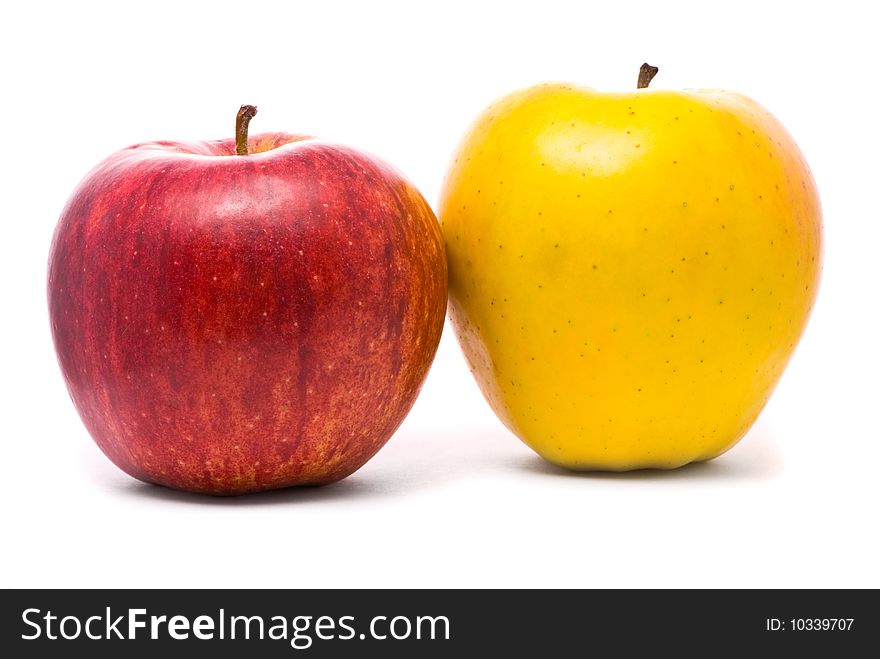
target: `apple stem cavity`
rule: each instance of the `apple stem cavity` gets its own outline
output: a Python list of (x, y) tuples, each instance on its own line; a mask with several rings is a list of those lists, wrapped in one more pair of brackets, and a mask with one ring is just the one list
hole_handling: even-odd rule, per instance
[(640, 68), (638, 77), (637, 86), (638, 89), (643, 89), (648, 88), (650, 83), (659, 71), (659, 68), (651, 65), (647, 63), (643, 63)]
[(236, 117), (235, 135), (236, 143), (236, 155), (248, 155), (248, 127), (251, 119), (256, 115), (257, 111), (256, 106), (250, 105), (242, 105), (239, 110)]

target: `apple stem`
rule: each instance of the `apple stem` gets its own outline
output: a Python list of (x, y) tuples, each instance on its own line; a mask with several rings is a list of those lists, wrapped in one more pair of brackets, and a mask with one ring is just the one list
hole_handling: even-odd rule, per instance
[(236, 155), (248, 155), (248, 128), (250, 120), (256, 115), (257, 111), (256, 106), (250, 105), (242, 105), (239, 110), (236, 117), (235, 135), (236, 143)]
[(660, 69), (647, 63), (643, 63), (640, 68), (638, 77), (637, 86), (638, 89), (643, 89), (648, 88), (650, 83)]

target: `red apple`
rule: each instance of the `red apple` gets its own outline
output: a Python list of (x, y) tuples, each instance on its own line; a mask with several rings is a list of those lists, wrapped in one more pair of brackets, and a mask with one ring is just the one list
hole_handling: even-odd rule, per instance
[(120, 151), (99, 164), (78, 186), (62, 212), (49, 253), (48, 301), (55, 348), (73, 402), (96, 443), (117, 466), (138, 479), (184, 490), (218, 494), (237, 494), (302, 484), (325, 484), (352, 474), (383, 446), (411, 408), (435, 354), (445, 316), (447, 275), (443, 243), (436, 217), (420, 193), (400, 172), (377, 158), (338, 144), (283, 132), (246, 137), (251, 105), (239, 112), (236, 140), (142, 143)]

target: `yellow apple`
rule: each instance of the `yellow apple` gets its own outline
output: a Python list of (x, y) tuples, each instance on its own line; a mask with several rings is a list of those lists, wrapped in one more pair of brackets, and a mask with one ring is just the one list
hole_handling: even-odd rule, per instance
[[(512, 93), (488, 107), (470, 128), (458, 148), (442, 188), (440, 217), (450, 263), (450, 316), (471, 369), (492, 409), (511, 431), (547, 460), (572, 469), (670, 468), (714, 458), (735, 444), (749, 429), (768, 400), (802, 334), (815, 300), (821, 270), (822, 222), (818, 193), (807, 163), (789, 133), (766, 109), (741, 94), (717, 90), (602, 92), (571, 84), (543, 84)], [(647, 86), (651, 71), (643, 67), (639, 86)]]

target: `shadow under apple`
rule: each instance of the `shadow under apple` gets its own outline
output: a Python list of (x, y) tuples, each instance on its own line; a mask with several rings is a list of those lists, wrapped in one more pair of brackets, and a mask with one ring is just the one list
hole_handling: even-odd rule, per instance
[(553, 464), (534, 454), (519, 458), (512, 463), (515, 468), (535, 475), (599, 480), (636, 481), (746, 481), (770, 479), (781, 473), (784, 465), (777, 445), (766, 424), (759, 422), (743, 439), (722, 455), (710, 461), (693, 463), (674, 469), (643, 469), (619, 472), (603, 471), (572, 471)]
[(184, 492), (135, 480), (117, 471), (93, 451), (83, 452), (84, 466), (92, 478), (116, 494), (155, 501), (210, 506), (257, 506), (335, 504), (372, 499), (387, 499), (455, 486), (457, 482), (503, 478), (559, 478), (629, 482), (637, 481), (726, 483), (763, 481), (776, 477), (783, 470), (783, 460), (776, 442), (766, 423), (759, 422), (744, 439), (723, 455), (709, 462), (691, 464), (674, 470), (641, 470), (626, 472), (574, 472), (551, 464), (524, 446), (505, 429), (474, 433), (428, 432), (400, 432), (382, 451), (353, 475), (334, 484), (312, 487), (293, 487), (232, 497), (220, 497)]
[(235, 496), (214, 496), (177, 490), (162, 486), (130, 479), (125, 484), (118, 488), (123, 494), (157, 501), (212, 506), (226, 506), (230, 507), (305, 504), (322, 503), (388, 494), (382, 484), (353, 475), (335, 483), (319, 486), (297, 486)]

